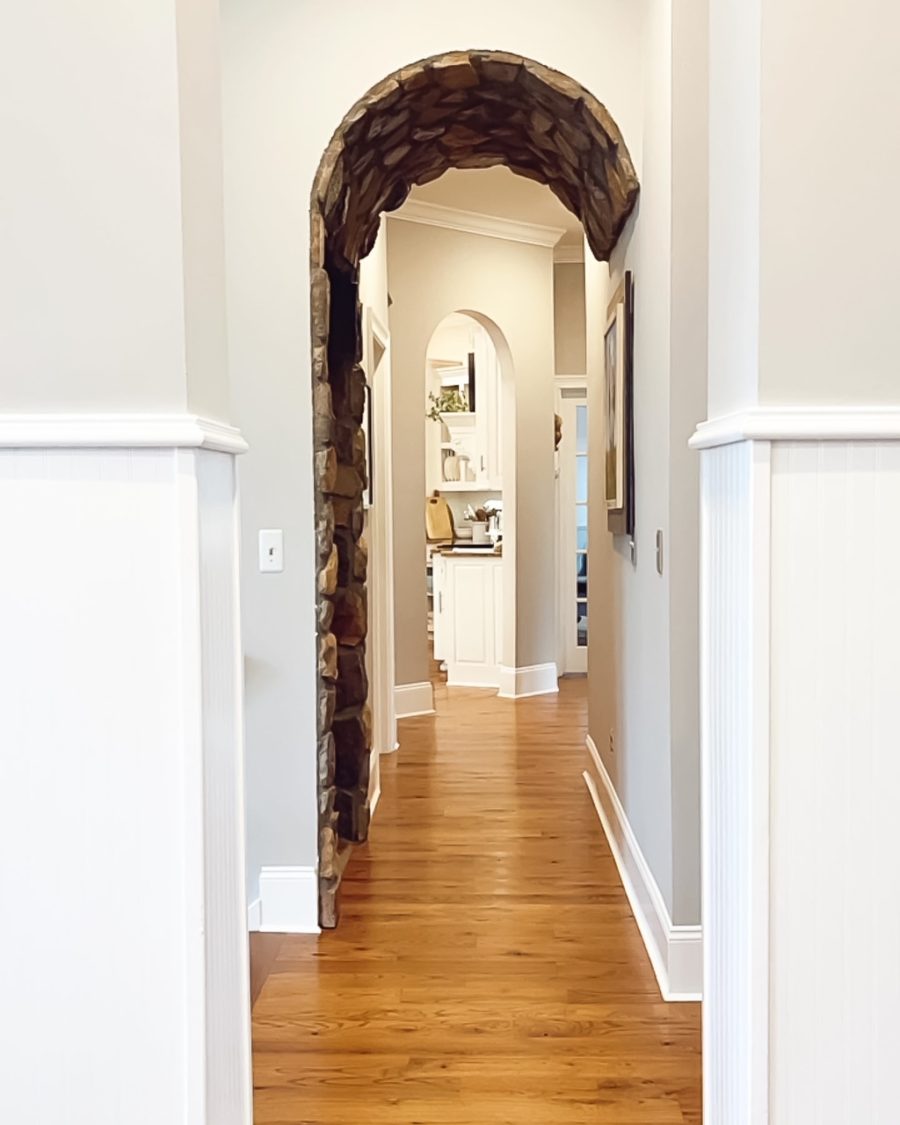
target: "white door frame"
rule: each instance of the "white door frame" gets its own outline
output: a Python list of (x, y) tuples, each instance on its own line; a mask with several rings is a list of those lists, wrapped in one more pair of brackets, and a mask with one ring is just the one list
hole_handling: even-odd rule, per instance
[[(556, 589), (557, 611), (557, 662), (560, 674), (584, 674), (587, 670), (587, 647), (578, 647), (576, 637), (576, 622), (571, 611), (576, 602), (575, 581), (572, 560), (575, 551), (576, 537), (574, 514), (575, 510), (575, 404), (587, 405), (587, 378), (584, 374), (555, 377), (555, 410), (563, 419), (563, 438), (556, 456)], [(565, 397), (563, 391), (583, 391), (583, 398)]]
[(373, 442), (373, 502), (367, 509), (366, 531), (369, 549), (369, 610), (370, 616), (367, 657), (373, 718), (373, 742), (371, 752), (369, 795), (370, 815), (374, 814), (380, 795), (380, 756), (398, 749), (394, 692), (395, 652), (393, 572), (391, 414), (391, 360), (389, 332), (371, 308), (365, 309), (365, 323), (363, 365), (369, 387)]

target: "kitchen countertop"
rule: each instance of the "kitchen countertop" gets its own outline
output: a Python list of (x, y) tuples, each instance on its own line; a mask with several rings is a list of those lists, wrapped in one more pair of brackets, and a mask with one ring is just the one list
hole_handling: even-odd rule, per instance
[(445, 556), (465, 557), (468, 556), (483, 557), (487, 556), (502, 557), (502, 547), (495, 548), (489, 544), (483, 545), (462, 547), (450, 546), (438, 548), (439, 553)]

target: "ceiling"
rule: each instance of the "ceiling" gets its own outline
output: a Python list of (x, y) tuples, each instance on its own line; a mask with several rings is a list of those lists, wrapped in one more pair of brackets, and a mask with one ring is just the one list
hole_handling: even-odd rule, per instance
[(583, 238), (582, 226), (579, 219), (566, 208), (547, 187), (513, 173), (506, 168), (500, 166), (482, 170), (451, 169), (434, 182), (411, 189), (410, 199), (476, 213), (549, 227), (563, 228), (565, 232), (558, 245), (581, 246)]

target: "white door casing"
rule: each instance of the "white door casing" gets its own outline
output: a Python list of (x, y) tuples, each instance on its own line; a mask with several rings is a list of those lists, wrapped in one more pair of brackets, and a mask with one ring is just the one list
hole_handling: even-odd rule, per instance
[(394, 691), (394, 619), (392, 514), (391, 389), (391, 360), (389, 332), (370, 307), (365, 312), (365, 331), (363, 363), (369, 389), (369, 415), (372, 447), (369, 462), (372, 475), (372, 501), (367, 511), (369, 611), (370, 615), (367, 657), (370, 680), (370, 696), (373, 712), (373, 739), (369, 792), (370, 806), (374, 811), (380, 792), (379, 755), (392, 752), (397, 748), (397, 736)]
[[(558, 633), (557, 654), (560, 674), (584, 674), (587, 670), (587, 471), (587, 382), (584, 376), (558, 377), (556, 388), (556, 410), (562, 419), (562, 437), (557, 454), (557, 549), (556, 554), (557, 588), (556, 592)], [(585, 439), (581, 442), (577, 439), (580, 432)]]

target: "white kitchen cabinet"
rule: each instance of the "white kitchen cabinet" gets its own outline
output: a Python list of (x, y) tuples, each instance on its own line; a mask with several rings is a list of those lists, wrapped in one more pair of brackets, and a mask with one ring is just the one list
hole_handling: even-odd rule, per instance
[(442, 641), (448, 685), (499, 687), (500, 673), (502, 625), (502, 557), (489, 552), (467, 550), (443, 554), (443, 604)]
[(439, 551), (434, 551), (431, 556), (432, 590), (433, 654), (435, 660), (441, 662), (446, 660), (446, 628), (445, 595), (446, 567), (444, 555)]

